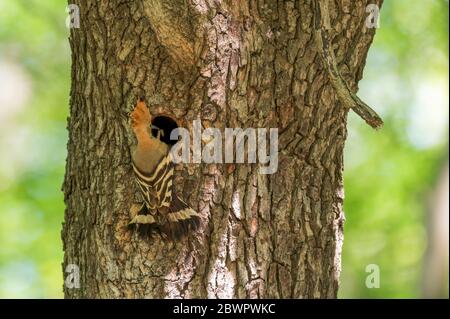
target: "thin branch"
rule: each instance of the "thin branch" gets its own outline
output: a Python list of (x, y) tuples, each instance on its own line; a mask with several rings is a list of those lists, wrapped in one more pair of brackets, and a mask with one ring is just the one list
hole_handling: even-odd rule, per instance
[(383, 126), (383, 122), (379, 115), (369, 106), (365, 103), (354, 93), (350, 89), (348, 85), (342, 77), (338, 69), (335, 56), (330, 44), (329, 30), (331, 29), (328, 7), (328, 0), (314, 0), (314, 26), (316, 34), (316, 40), (321, 57), (325, 67), (327, 69), (331, 83), (335, 90), (339, 100), (345, 107), (350, 108), (369, 124), (373, 128), (378, 129)]

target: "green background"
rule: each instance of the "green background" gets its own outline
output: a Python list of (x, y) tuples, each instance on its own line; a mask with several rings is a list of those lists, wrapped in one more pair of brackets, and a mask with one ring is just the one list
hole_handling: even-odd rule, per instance
[[(429, 272), (425, 263), (433, 230), (428, 227), (440, 176), (449, 176), (444, 170), (448, 161), (448, 0), (386, 0), (381, 12), (380, 26), (370, 51), (359, 93), (360, 97), (374, 107), (386, 122), (382, 131), (374, 131), (352, 112), (349, 117), (349, 133), (345, 156), (345, 225), (340, 298), (411, 298), (428, 297), (423, 288)], [(64, 2), (53, 0), (0, 0), (0, 298), (61, 298), (63, 293), (61, 225), (64, 211), (63, 196), (61, 190), (66, 156), (68, 103), (70, 87), (70, 52)], [(447, 238), (434, 247), (444, 255), (446, 268), (436, 296), (448, 298), (448, 205), (444, 209), (442, 223), (447, 223)], [(366, 267), (374, 263), (380, 268), (380, 288), (366, 288)]]

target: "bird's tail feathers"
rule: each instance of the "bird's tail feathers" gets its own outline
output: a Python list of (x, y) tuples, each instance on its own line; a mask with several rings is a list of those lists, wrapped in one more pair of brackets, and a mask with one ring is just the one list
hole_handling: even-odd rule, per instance
[(201, 216), (187, 204), (175, 195), (174, 195), (170, 207), (163, 212), (161, 211), (157, 214), (151, 214), (145, 206), (136, 215), (129, 224), (129, 227), (136, 228), (142, 237), (150, 237), (155, 234), (160, 234), (163, 238), (167, 238), (177, 240), (186, 236), (191, 231), (195, 231), (200, 226)]

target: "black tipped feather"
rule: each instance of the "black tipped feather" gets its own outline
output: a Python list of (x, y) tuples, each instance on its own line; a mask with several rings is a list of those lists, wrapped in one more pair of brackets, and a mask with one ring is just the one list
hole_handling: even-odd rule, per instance
[(141, 234), (150, 236), (154, 233), (159, 233), (173, 239), (177, 240), (187, 235), (189, 232), (197, 229), (200, 223), (200, 215), (174, 193), (173, 188), (174, 166), (169, 152), (160, 162), (151, 174), (146, 174), (142, 172), (133, 164), (136, 180), (145, 203), (144, 208), (140, 210), (130, 223), (139, 225), (138, 229)]
[(197, 230), (200, 224), (200, 218), (197, 216), (193, 216), (190, 218), (185, 220), (181, 220), (174, 222), (167, 221), (161, 224), (157, 223), (148, 224), (142, 223), (132, 223), (127, 226), (131, 229), (138, 232), (141, 238), (151, 238), (156, 235), (174, 240), (179, 240), (188, 235), (189, 232)]

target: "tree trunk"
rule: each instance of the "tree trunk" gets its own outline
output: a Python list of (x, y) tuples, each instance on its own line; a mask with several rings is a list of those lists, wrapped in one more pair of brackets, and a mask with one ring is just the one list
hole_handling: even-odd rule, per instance
[[(322, 1), (300, 0), (296, 1), (252, 0), (195, 1), (179, 0), (107, 1), (79, 0), (80, 28), (71, 30), (70, 42), (73, 54), (68, 153), (64, 187), (66, 210), (62, 235), (64, 243), (64, 269), (70, 264), (78, 265), (80, 273), (80, 288), (63, 287), (67, 298), (335, 298), (338, 290), (343, 232), (343, 147), (347, 135), (346, 119), (349, 108), (361, 105), (353, 93), (357, 88), (374, 31), (365, 26), (367, 4), (374, 2), (381, 6), (381, 1)], [(135, 142), (128, 116), (139, 96), (145, 96), (153, 116), (164, 113), (192, 132), (192, 121), (201, 118), (203, 128), (279, 128), (278, 170), (275, 174), (260, 175), (257, 164), (178, 164), (176, 171), (176, 191), (203, 217), (200, 229), (181, 240), (172, 242), (159, 237), (144, 240), (126, 227), (130, 219), (129, 209), (140, 197), (133, 178), (130, 149)], [(343, 82), (348, 89), (343, 95), (338, 89)], [(356, 104), (349, 107), (345, 94)]]

